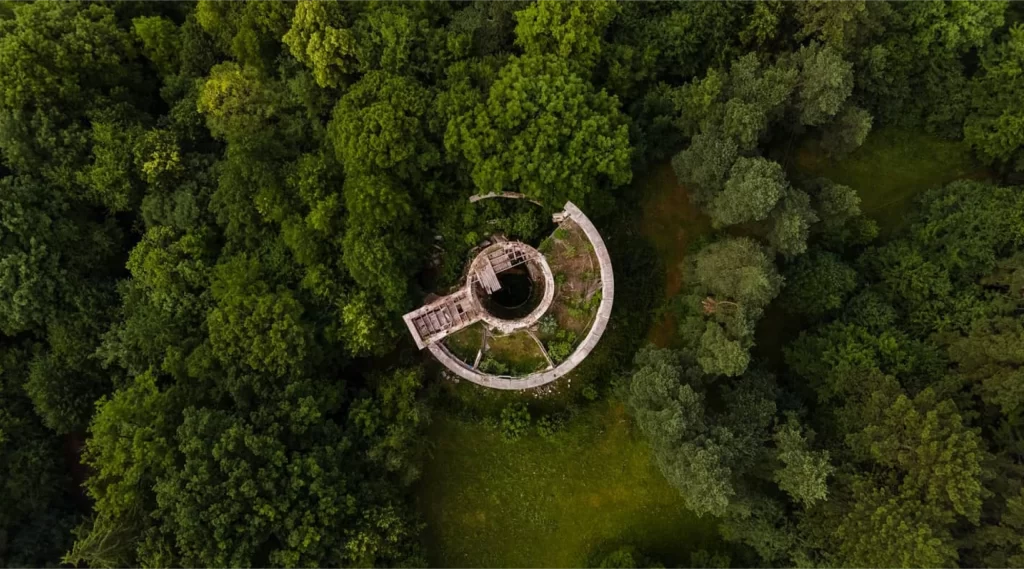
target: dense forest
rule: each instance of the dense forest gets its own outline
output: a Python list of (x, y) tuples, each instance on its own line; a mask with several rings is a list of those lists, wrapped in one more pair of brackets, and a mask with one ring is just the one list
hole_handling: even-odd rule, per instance
[[(725, 546), (693, 555), (691, 566), (1024, 566), (1024, 189), (1024, 77), (1024, 8), (1008, 2), (779, 2), (614, 2), (610, 1), (336, 2), (0, 2), (0, 564), (6, 566), (424, 566), (434, 558), (414, 491), (433, 447), (426, 433), (439, 412), (515, 439), (568, 431), (578, 408), (621, 400), (661, 474), (691, 512), (713, 522)], [(407, 335), (400, 316), (458, 278), (471, 248), (492, 232), (533, 238), (567, 199), (583, 207), (605, 234), (621, 284), (613, 321), (600, 347), (560, 394), (498, 399), (481, 388), (458, 391)], [(793, 168), (793, 148), (811, 146), (831, 161), (844, 161), (880, 128), (900, 128), (963, 144), (985, 172), (924, 190), (890, 228), (864, 212), (859, 189)], [(634, 181), (667, 160), (709, 230), (689, 246), (681, 267), (660, 263), (632, 226), (641, 201)], [(674, 563), (624, 543), (590, 562), (610, 568)], [(544, 205), (468, 200), (472, 194), (519, 192)], [(644, 333), (660, 317), (672, 323), (671, 339), (652, 346)], [(679, 290), (662, 299), (662, 282), (678, 271)], [(774, 349), (757, 331), (775, 324)]]

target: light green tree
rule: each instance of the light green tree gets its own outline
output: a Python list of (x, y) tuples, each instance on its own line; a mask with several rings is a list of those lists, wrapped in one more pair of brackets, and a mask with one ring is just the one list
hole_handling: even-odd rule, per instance
[(805, 507), (809, 507), (820, 501), (827, 499), (828, 493), (827, 478), (836, 470), (830, 463), (829, 451), (816, 451), (808, 449), (810, 436), (803, 433), (800, 425), (793, 416), (777, 428), (774, 437), (778, 458), (783, 466), (775, 471), (774, 479), (781, 489), (789, 494), (793, 500)]
[(602, 37), (607, 27), (621, 10), (621, 5), (608, 0), (588, 1), (549, 2), (545, 1), (532, 3), (515, 13), (517, 24), (515, 29), (517, 45), (521, 46), (526, 55), (553, 55), (568, 62), (581, 72), (586, 73), (592, 70), (597, 62), (602, 50)]
[(518, 191), (553, 206), (569, 200), (582, 203), (586, 196), (597, 188), (615, 188), (631, 180), (629, 135), (625, 117), (618, 111), (618, 100), (598, 90), (574, 73), (564, 60), (550, 55), (512, 58), (501, 70), (498, 78), (491, 86), (486, 99), (469, 113), (449, 122), (444, 143), (450, 152), (461, 152), (472, 166), (472, 179), (480, 192)]
[(993, 45), (982, 54), (980, 72), (973, 78), (971, 86), (970, 111), (964, 125), (964, 138), (986, 162), (1007, 162), (1021, 155), (1019, 150), (1024, 143), (1024, 112), (1017, 103), (1024, 95), (1024, 26), (1016, 25), (1009, 30), (1009, 34), (1003, 42)]
[(311, 69), (318, 84), (322, 87), (339, 87), (347, 77), (358, 69), (358, 49), (356, 36), (351, 29), (351, 4), (304, 0), (297, 3), (289, 31), (281, 39), (289, 48), (292, 55)]

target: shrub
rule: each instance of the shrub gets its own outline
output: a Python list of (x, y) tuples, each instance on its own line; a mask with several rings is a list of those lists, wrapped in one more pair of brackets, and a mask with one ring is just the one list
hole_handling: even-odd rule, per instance
[(539, 323), (539, 331), (541, 335), (548, 336), (555, 336), (559, 330), (558, 322), (554, 315), (549, 313), (542, 317)]
[(576, 339), (576, 334), (570, 330), (560, 329), (553, 340), (549, 341), (546, 346), (549, 357), (556, 363), (561, 361), (568, 357), (572, 352)]
[(559, 416), (553, 415), (546, 415), (538, 419), (536, 426), (537, 432), (540, 437), (546, 440), (551, 440), (562, 427), (564, 422)]
[(531, 421), (531, 416), (525, 404), (521, 402), (510, 404), (503, 409), (501, 413), (501, 431), (504, 438), (510, 441), (516, 440), (527, 433), (530, 427)]

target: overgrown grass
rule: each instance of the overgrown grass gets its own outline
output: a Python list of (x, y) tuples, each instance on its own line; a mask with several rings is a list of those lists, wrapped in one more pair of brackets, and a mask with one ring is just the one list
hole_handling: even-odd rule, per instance
[(512, 334), (501, 336), (494, 336), (488, 339), (488, 349), (484, 355), (484, 359), (492, 359), (506, 367), (508, 371), (500, 371), (496, 373), (508, 373), (516, 375), (526, 374), (545, 368), (547, 363), (537, 343), (524, 331), (519, 331)]
[(474, 361), (478, 352), (483, 344), (483, 334), (484, 330), (482, 322), (477, 322), (445, 338), (444, 342), (451, 352), (465, 362), (472, 364)]
[(714, 520), (698, 518), (685, 510), (677, 492), (667, 484), (651, 460), (649, 449), (637, 439), (622, 403), (606, 402), (587, 407), (550, 440), (533, 434), (514, 442), (506, 442), (496, 430), (443, 417), (432, 427), (433, 453), (418, 490), (418, 504), (428, 524), (429, 558), (431, 565), (453, 567), (579, 567), (622, 544), (632, 544), (670, 565), (686, 562), (693, 549), (713, 549), (718, 540)]
[(862, 146), (848, 157), (838, 161), (830, 160), (813, 140), (807, 140), (799, 147), (789, 164), (792, 177), (825, 177), (855, 189), (861, 197), (863, 211), (878, 221), (884, 234), (888, 234), (900, 228), (915, 197), (925, 190), (943, 185), (960, 178), (985, 179), (991, 174), (972, 158), (969, 148), (961, 142), (938, 138), (923, 132), (891, 128), (881, 128), (872, 132)]

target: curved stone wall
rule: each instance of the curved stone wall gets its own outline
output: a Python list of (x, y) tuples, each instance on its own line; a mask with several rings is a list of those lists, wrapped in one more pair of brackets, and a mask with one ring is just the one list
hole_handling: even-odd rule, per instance
[(447, 368), (461, 378), (486, 387), (508, 390), (520, 390), (538, 387), (551, 382), (567, 374), (586, 358), (597, 344), (606, 329), (611, 313), (615, 294), (614, 277), (610, 257), (605, 244), (596, 228), (581, 210), (571, 202), (567, 202), (560, 219), (572, 219), (583, 231), (592, 245), (599, 263), (602, 297), (593, 324), (584, 338), (571, 355), (554, 368), (520, 377), (499, 376), (479, 372), (457, 358), (440, 342), (429, 345), (427, 349)]

